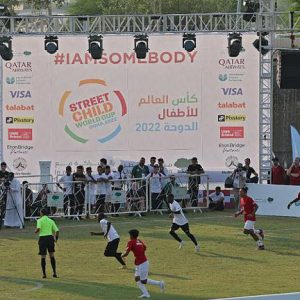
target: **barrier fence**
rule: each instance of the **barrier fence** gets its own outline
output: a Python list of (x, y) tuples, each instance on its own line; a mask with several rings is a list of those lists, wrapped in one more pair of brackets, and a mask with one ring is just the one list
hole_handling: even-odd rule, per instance
[(164, 176), (155, 174), (142, 178), (130, 178), (107, 180), (109, 179), (101, 179), (85, 181), (30, 183), (24, 185), (22, 189), (22, 193), (24, 204), (24, 213), (25, 219), (33, 219), (39, 217), (39, 212), (41, 208), (48, 208), (52, 217), (60, 217), (77, 218), (97, 215), (100, 211), (109, 215), (130, 214), (140, 215), (149, 211), (154, 212), (162, 212), (168, 210), (167, 196), (170, 193), (174, 194), (175, 200), (179, 202), (184, 209), (200, 210), (208, 207), (207, 197), (209, 190), (209, 181), (207, 175), (196, 175), (178, 174), (170, 176)]
[(197, 210), (201, 211), (201, 208), (207, 208), (208, 206), (207, 196), (209, 192), (209, 184), (208, 175), (203, 174), (201, 175), (189, 175), (185, 173), (179, 173), (169, 176), (155, 175), (149, 176), (149, 205), (150, 211), (167, 211), (169, 206), (168, 207), (167, 198), (168, 194), (172, 193), (174, 195), (174, 199), (181, 204), (182, 208), (186, 209), (186, 210), (190, 209)]

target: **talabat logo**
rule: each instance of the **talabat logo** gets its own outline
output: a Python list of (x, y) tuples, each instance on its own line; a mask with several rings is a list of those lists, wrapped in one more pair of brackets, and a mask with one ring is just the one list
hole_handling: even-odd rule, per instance
[(74, 140), (80, 143), (86, 143), (91, 140), (95, 140), (101, 143), (106, 143), (112, 140), (118, 136), (122, 130), (121, 120), (127, 113), (127, 105), (124, 97), (121, 91), (109, 88), (106, 82), (101, 79), (85, 79), (80, 81), (76, 90), (72, 91), (65, 91), (60, 100), (58, 111), (59, 115), (66, 123), (64, 127), (64, 130), (67, 135)]

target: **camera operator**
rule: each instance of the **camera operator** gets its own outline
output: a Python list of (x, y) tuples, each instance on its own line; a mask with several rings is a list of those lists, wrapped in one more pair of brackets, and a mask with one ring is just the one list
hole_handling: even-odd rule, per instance
[(1, 162), (0, 177), (0, 183), (2, 183), (6, 180), (8, 179), (9, 172), (6, 170), (7, 166), (8, 165), (4, 162)]
[(9, 173), (7, 181), (4, 182), (4, 184), (7, 196), (6, 208), (6, 212), (4, 221), (4, 225), (7, 227), (18, 227), (22, 229), (24, 227), (23, 204), (22, 205), (21, 187), (20, 182), (16, 179), (14, 177), (14, 173)]

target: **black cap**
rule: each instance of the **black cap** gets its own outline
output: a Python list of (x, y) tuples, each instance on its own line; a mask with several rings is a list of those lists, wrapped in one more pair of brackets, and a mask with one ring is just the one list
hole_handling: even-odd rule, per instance
[(279, 161), (278, 157), (276, 157), (272, 158), (272, 161), (275, 162), (275, 161), (279, 162)]

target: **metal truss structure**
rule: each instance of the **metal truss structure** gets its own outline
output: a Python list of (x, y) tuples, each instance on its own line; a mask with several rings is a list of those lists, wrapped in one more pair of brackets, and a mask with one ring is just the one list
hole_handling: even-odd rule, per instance
[[(197, 33), (201, 32), (205, 33), (212, 32), (257, 32), (262, 31), (277, 32), (285, 32), (291, 30), (290, 25), (290, 14), (271, 11), (266, 11), (266, 5), (261, 5), (261, 11), (253, 15), (249, 14), (249, 21), (245, 22), (243, 18), (246, 13), (227, 13), (205, 14), (195, 14), (147, 15), (123, 15), (81, 16), (44, 16), (0, 17), (0, 34), (5, 35), (17, 35), (21, 34), (40, 35), (51, 34), (55, 35), (98, 34), (130, 34), (145, 33), (149, 34), (160, 33), (176, 33), (193, 32)], [(295, 12), (294, 19), (295, 28), (300, 27), (300, 12)], [(260, 3), (274, 2), (274, 0), (267, 1), (261, 0)]]
[[(260, 181), (265, 184), (270, 177), (272, 150), (272, 102), (273, 80), (273, 55), (275, 50), (273, 46), (276, 34), (288, 33), (294, 30), (300, 29), (300, 12), (294, 12), (293, 17), (293, 22), (291, 22), (291, 13), (286, 13), (276, 12), (276, 0), (252, 0), (259, 2), (260, 6), (259, 12), (249, 15), (248, 21), (244, 20), (245, 13), (188, 14), (152, 15), (80, 16), (40, 16), (8, 17), (0, 17), (0, 35), (20, 36), (29, 35), (78, 35), (101, 34), (125, 34), (132, 35), (140, 33), (146, 34), (165, 33), (205, 33), (222, 32), (226, 33), (233, 32), (258, 32), (260, 37), (266, 32), (270, 33), (265, 37), (268, 41), (270, 51), (265, 55), (260, 54), (260, 75), (259, 98), (259, 165)], [(1, 138), (1, 146), (3, 146), (3, 142)], [(2, 125), (0, 130), (3, 130)]]

